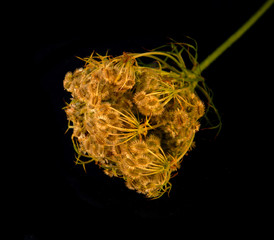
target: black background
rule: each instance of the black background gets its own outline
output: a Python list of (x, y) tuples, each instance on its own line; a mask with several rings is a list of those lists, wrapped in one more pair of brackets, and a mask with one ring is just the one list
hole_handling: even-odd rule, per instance
[[(76, 232), (91, 237), (101, 226), (105, 234), (110, 233), (118, 237), (125, 231), (124, 226), (129, 222), (135, 234), (151, 227), (144, 221), (161, 222), (152, 232), (176, 232), (182, 229), (165, 229), (166, 223), (175, 220), (179, 223), (187, 221), (196, 225), (199, 221), (223, 228), (225, 233), (241, 226), (242, 222), (252, 216), (259, 209), (253, 199), (260, 194), (259, 177), (261, 164), (265, 158), (264, 151), (266, 147), (265, 135), (272, 125), (268, 122), (272, 110), (267, 107), (271, 97), (269, 83), (273, 78), (270, 56), (273, 52), (273, 37), (270, 29), (273, 22), (273, 9), (269, 10), (250, 30), (203, 73), (207, 83), (214, 93), (214, 101), (222, 117), (223, 127), (219, 136), (215, 141), (210, 131), (200, 131), (196, 137), (197, 147), (184, 160), (178, 175), (170, 181), (173, 185), (171, 193), (157, 200), (151, 201), (125, 187), (123, 180), (106, 176), (97, 166), (89, 164), (86, 175), (80, 166), (74, 166), (74, 152), (70, 137), (71, 132), (65, 133), (67, 126), (66, 117), (62, 109), (71, 96), (64, 91), (62, 83), (65, 73), (84, 65), (76, 56), (85, 57), (95, 51), (101, 54), (121, 55), (123, 51), (140, 52), (157, 47), (169, 42), (169, 37), (181, 42), (186, 41), (186, 35), (194, 38), (198, 43), (199, 62), (201, 61), (241, 26), (261, 5), (265, 1), (222, 1), (216, 0), (198, 1), (138, 2), (125, 2), (120, 5), (116, 2), (88, 3), (75, 2), (64, 5), (48, 4), (34, 6), (24, 36), (27, 40), (27, 50), (32, 59), (31, 67), (34, 71), (28, 76), (29, 90), (25, 103), (35, 107), (29, 108), (24, 116), (27, 121), (27, 133), (33, 140), (26, 150), (28, 160), (25, 165), (23, 187), (23, 225), (25, 239), (40, 239), (54, 236), (55, 230), (62, 229), (62, 234)], [(144, 228), (133, 224), (135, 218)], [(120, 227), (112, 229), (115, 224)]]

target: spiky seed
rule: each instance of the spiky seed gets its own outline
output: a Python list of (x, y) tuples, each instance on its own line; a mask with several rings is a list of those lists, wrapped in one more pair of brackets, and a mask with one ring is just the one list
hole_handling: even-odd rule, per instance
[(136, 140), (132, 142), (131, 141), (130, 148), (132, 151), (133, 152), (139, 154), (143, 154), (147, 152), (148, 151), (148, 147), (146, 143), (144, 141), (138, 140)]
[(145, 166), (149, 163), (149, 158), (148, 157), (144, 155), (139, 155), (141, 156), (137, 156), (135, 159), (135, 161), (136, 161), (138, 165)]
[(140, 173), (137, 169), (133, 168), (134, 169), (129, 169), (128, 174), (130, 177), (134, 179), (138, 177)]
[(72, 88), (70, 88), (72, 84), (73, 77), (72, 72), (67, 72), (65, 76), (64, 83), (64, 87), (67, 91), (71, 92), (72, 90)]
[(149, 109), (153, 109), (157, 107), (158, 107), (159, 103), (159, 99), (157, 97), (153, 96), (149, 96), (146, 100), (146, 103), (145, 103)]
[(108, 123), (107, 119), (104, 115), (101, 115), (97, 116), (94, 120), (96, 125), (100, 130), (104, 130), (108, 128)]
[(136, 93), (133, 99), (134, 99), (134, 101), (137, 105), (141, 105), (145, 99), (146, 97), (146, 93), (143, 91)]
[(122, 161), (128, 166), (132, 167), (136, 165), (135, 164), (134, 161), (130, 158), (131, 157), (125, 156)]
[(152, 134), (151, 135), (150, 134), (146, 140), (146, 142), (149, 148), (158, 148), (160, 145), (160, 138)]

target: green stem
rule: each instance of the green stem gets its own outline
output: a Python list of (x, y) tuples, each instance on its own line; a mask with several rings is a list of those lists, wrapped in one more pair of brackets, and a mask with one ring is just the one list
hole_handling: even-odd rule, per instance
[(245, 33), (261, 16), (269, 9), (274, 2), (274, 0), (267, 0), (257, 12), (244, 24), (231, 36), (220, 46), (202, 62), (195, 72), (200, 73), (204, 70), (215, 60), (227, 49)]

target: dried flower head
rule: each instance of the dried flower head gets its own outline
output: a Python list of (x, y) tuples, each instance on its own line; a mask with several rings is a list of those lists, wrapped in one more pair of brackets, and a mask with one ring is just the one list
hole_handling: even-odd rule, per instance
[[(84, 59), (85, 67), (66, 74), (64, 81), (64, 88), (73, 95), (71, 101), (65, 108), (69, 124), (69, 128), (73, 129), (72, 139), (75, 150), (77, 154), (76, 163), (83, 165), (84, 169), (86, 164), (93, 162), (103, 168), (105, 173), (110, 176), (121, 177), (126, 181), (126, 185), (129, 189), (133, 189), (149, 198), (158, 198), (171, 189), (170, 178), (178, 169), (183, 158), (192, 147), (194, 137), (200, 126), (199, 120), (210, 107), (216, 110), (210, 98), (202, 77), (194, 71), (198, 66), (195, 46), (173, 42), (169, 45), (171, 51), (160, 50), (143, 53), (126, 53), (117, 57), (94, 55)], [(142, 57), (147, 57), (157, 61), (158, 67), (152, 68), (144, 66), (136, 61)], [(191, 70), (187, 69), (183, 59), (183, 53), (191, 60), (194, 66)], [(200, 91), (210, 103), (206, 110), (204, 104), (199, 98), (196, 90)], [(81, 160), (82, 155), (90, 160)], [(190, 53), (189, 48), (193, 49), (195, 54)]]

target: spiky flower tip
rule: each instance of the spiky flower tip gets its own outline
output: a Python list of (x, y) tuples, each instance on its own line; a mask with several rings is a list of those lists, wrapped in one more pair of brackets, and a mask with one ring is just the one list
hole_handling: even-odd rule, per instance
[[(199, 120), (205, 113), (205, 105), (198, 96), (196, 90), (200, 90), (205, 96), (208, 101), (207, 109), (211, 107), (216, 110), (204, 84), (204, 80), (197, 72), (198, 65), (197, 60), (196, 47), (189, 44), (178, 43), (174, 42), (157, 50), (143, 53), (125, 53), (117, 57), (94, 55), (84, 59), (85, 63), (84, 68), (76, 69), (73, 73), (67, 72), (64, 81), (64, 87), (72, 96), (71, 102), (64, 108), (69, 122), (69, 128), (73, 128), (72, 139), (74, 147), (77, 153), (76, 164), (82, 164), (85, 170), (85, 165), (93, 161), (102, 168), (107, 175), (124, 178), (127, 187), (153, 199), (160, 197), (167, 191), (171, 189), (170, 179), (180, 167), (180, 163), (187, 152), (192, 148), (194, 137), (200, 126)], [(145, 64), (139, 60), (146, 57), (154, 60), (154, 67)], [(183, 58), (185, 54), (192, 65), (191, 71), (187, 68)], [(170, 51), (164, 51), (168, 45)], [(189, 52), (194, 51), (195, 55)]]

